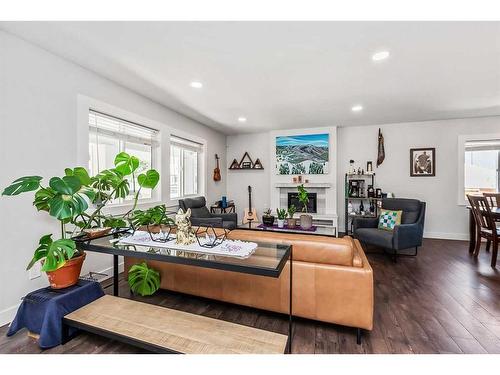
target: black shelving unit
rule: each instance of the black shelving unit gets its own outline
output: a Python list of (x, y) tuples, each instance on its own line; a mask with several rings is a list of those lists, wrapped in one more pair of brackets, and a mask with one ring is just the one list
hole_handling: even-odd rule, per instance
[[(368, 180), (370, 183), (367, 185), (371, 185), (375, 192), (375, 173), (371, 174), (345, 174), (345, 182), (344, 186), (345, 198), (345, 234), (347, 235), (352, 234), (352, 230), (348, 230), (352, 225), (352, 219), (357, 217), (372, 218), (376, 218), (378, 215), (378, 202), (383, 198), (369, 197), (366, 196), (362, 197), (349, 197), (349, 180)], [(367, 207), (369, 207), (370, 203), (373, 202), (375, 207), (375, 210), (373, 214), (348, 214), (348, 207), (349, 201), (362, 201), (367, 203)]]

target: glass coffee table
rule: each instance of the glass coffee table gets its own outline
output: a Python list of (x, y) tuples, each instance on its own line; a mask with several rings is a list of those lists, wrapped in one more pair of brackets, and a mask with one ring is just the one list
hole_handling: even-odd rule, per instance
[(292, 246), (284, 244), (261, 243), (253, 241), (259, 245), (249, 257), (243, 258), (180, 250), (176, 250), (163, 247), (156, 247), (119, 244), (120, 237), (131, 235), (128, 231), (119, 231), (96, 239), (75, 238), (78, 249), (87, 252), (93, 252), (113, 255), (113, 295), (118, 297), (118, 283), (119, 279), (118, 256), (127, 256), (146, 260), (150, 260), (208, 268), (275, 278), (279, 278), (288, 260), (289, 262), (289, 319), (287, 350), (291, 354), (292, 328), (292, 269), (293, 265)]

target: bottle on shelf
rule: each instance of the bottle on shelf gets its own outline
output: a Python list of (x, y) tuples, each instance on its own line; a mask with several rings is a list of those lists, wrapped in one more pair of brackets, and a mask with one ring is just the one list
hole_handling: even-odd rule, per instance
[(375, 212), (375, 204), (373, 200), (370, 200), (370, 204), (369, 211), (371, 215), (372, 213), (372, 216)]
[(364, 209), (363, 200), (361, 200), (360, 203), (359, 210), (361, 215), (365, 214), (364, 213)]

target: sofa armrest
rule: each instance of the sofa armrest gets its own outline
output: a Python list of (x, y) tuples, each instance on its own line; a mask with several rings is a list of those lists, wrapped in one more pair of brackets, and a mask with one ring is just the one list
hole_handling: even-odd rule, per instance
[(222, 227), (223, 219), (219, 217), (201, 218), (195, 218), (191, 217), (190, 220), (193, 226), (205, 226)]
[(378, 224), (378, 218), (365, 218), (355, 217), (353, 221), (353, 230), (355, 233), (356, 229), (364, 228), (377, 228)]
[(423, 230), (420, 224), (414, 223), (416, 224), (403, 224), (394, 226), (393, 242), (393, 246), (396, 250), (405, 249), (422, 245)]

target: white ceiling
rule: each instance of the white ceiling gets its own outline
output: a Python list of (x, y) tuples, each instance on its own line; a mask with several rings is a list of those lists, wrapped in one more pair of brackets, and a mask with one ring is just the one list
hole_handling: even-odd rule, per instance
[[(345, 126), (495, 115), (500, 115), (500, 22), (1, 22), (0, 27), (127, 87), (164, 105), (225, 133), (254, 132), (271, 129), (298, 128), (335, 125)], [(391, 51), (389, 59), (376, 63), (371, 60), (371, 54), (381, 50)], [(193, 89), (188, 84), (197, 79), (204, 84), (203, 89)], [(353, 113), (350, 108), (357, 103), (363, 105), (364, 111)], [(246, 124), (237, 123), (238, 116), (249, 118)]]

